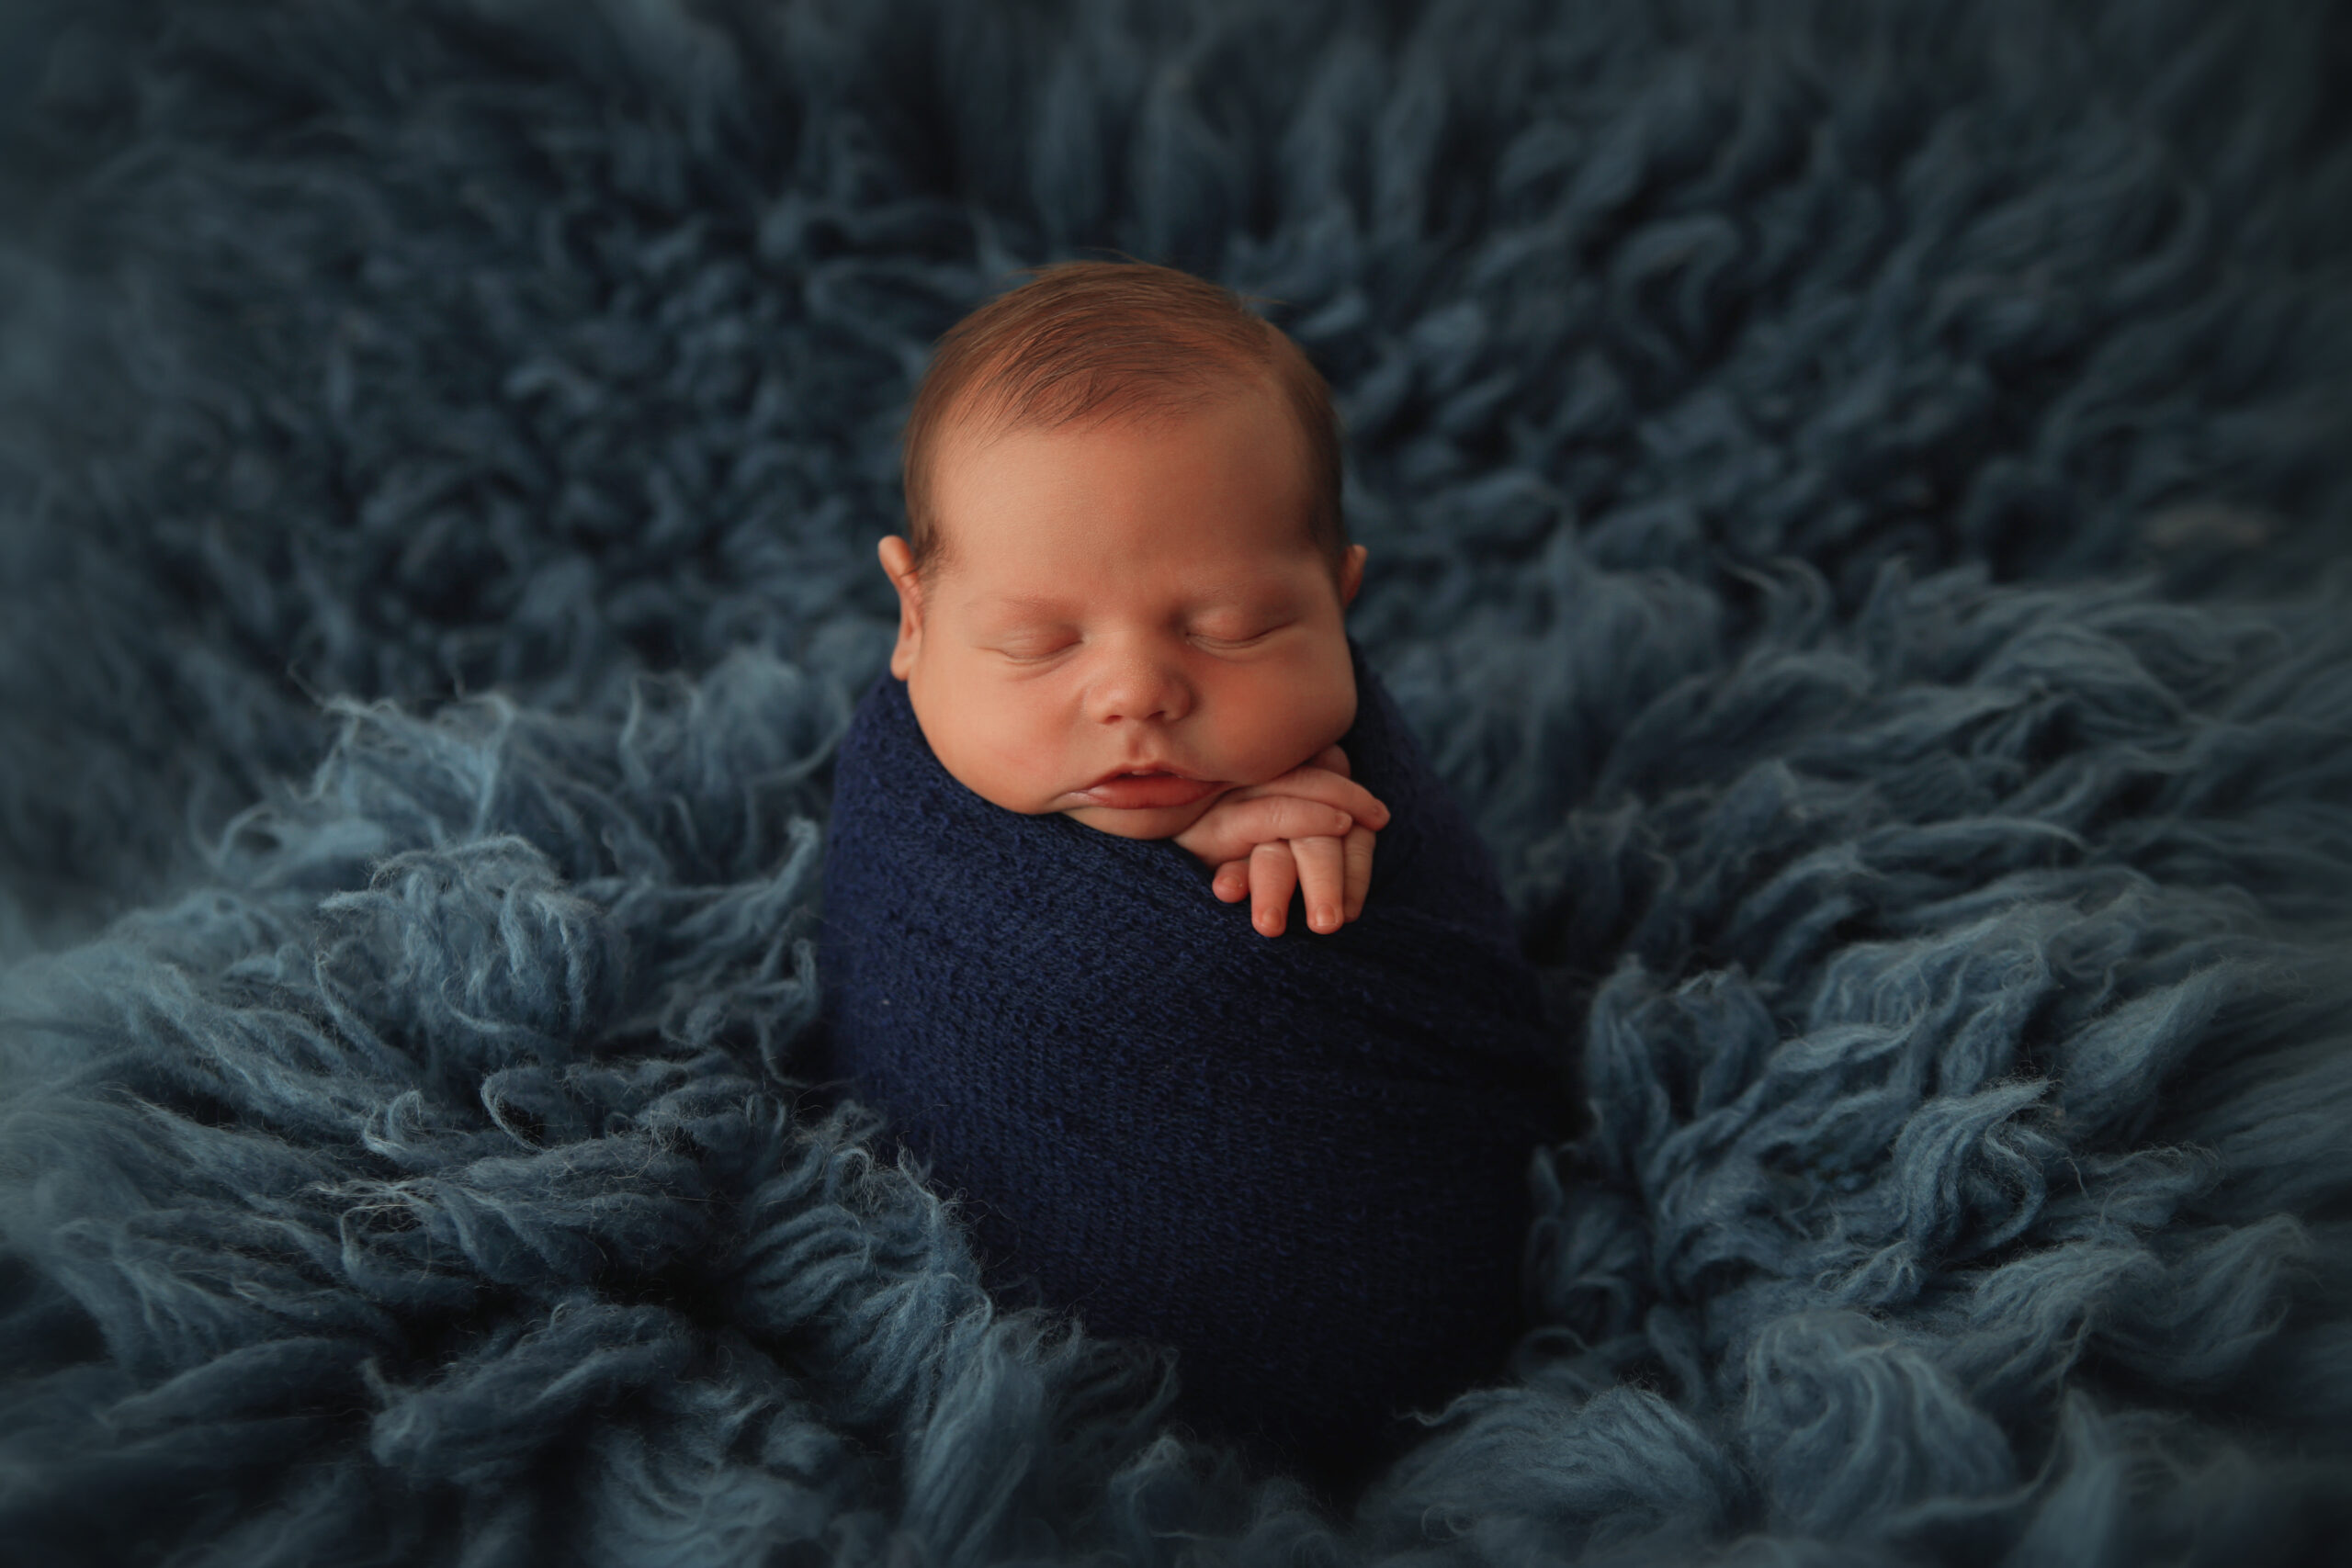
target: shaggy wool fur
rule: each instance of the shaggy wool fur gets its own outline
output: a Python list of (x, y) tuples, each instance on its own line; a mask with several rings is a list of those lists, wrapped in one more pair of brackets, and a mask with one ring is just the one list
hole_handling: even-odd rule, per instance
[[(2352, 509), (2352, 54), (2342, 8), (2315, 3), (1340, 0), (17, 0), (0, 12), (0, 1543), (29, 1562), (239, 1564), (1111, 1562), (2293, 1563), (2352, 1529), (2352, 587), (2341, 569)], [(1351, 626), (1492, 849), (1592, 1122), (1537, 1159), (1522, 1278), (1535, 1321), (1501, 1380), (1458, 1398), (1351, 1510), (1171, 1432), (1152, 1355), (989, 1300), (958, 1207), (902, 1166), (870, 1111), (804, 1101), (822, 978), (813, 955), (833, 749), (888, 647), (891, 603), (872, 545), (896, 520), (894, 434), (930, 339), (1021, 265), (1113, 249), (1191, 266), (1258, 295), (1331, 375), (1351, 431), (1351, 522), (1372, 553)]]

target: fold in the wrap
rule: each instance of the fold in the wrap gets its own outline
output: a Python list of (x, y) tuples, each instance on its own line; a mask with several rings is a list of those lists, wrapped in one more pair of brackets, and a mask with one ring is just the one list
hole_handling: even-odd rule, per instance
[(1521, 1323), (1520, 1261), (1530, 1218), (1525, 1173), (1535, 1145), (1566, 1135), (1532, 974), (1521, 958), (1488, 856), (1353, 645), (1359, 717), (1342, 742), (1356, 777), (1391, 807), (1363, 918), (1329, 936), (1310, 933), (1295, 908), (1287, 934), (1270, 940), (1209, 890), (1210, 871), (1171, 841), (1125, 840), (1057, 815), (1025, 816), (988, 804), (944, 772), (922, 738), (903, 682), (887, 674), (861, 703), (839, 755), (825, 886), (822, 960), (832, 1073), (929, 1163), (933, 1185), (966, 1196), (990, 1288), (1073, 1311), (1091, 1333), (1152, 1338), (1179, 1349), (1179, 1418), (1315, 1478), (1353, 1475), (1405, 1435), (1389, 1418), (1496, 1378)]

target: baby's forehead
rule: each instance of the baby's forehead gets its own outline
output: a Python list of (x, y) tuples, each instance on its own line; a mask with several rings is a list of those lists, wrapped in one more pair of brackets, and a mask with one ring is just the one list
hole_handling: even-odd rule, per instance
[[(1006, 418), (1001, 412), (977, 409), (968, 415), (943, 420), (935, 456), (943, 479), (965, 495), (989, 485), (998, 475), (992, 464), (981, 460), (1008, 442), (1033, 435), (1081, 439), (1099, 434), (1114, 434), (1124, 442), (1148, 446), (1164, 442), (1170, 446), (1192, 438), (1195, 414), (1247, 399), (1243, 396), (1204, 400), (1188, 407), (1148, 409), (1067, 420)], [(1308, 454), (1302, 439), (1284, 467), (1297, 486), (1303, 509), (1313, 486)], [(1238, 456), (1254, 445), (1258, 430), (1228, 434), (1223, 442)], [(1270, 399), (1269, 417), (1288, 431), (1296, 429), (1278, 400)], [(1287, 520), (1268, 524), (1269, 532), (1287, 530), (1291, 524)], [(935, 513), (934, 528), (946, 520)]]
[[(1193, 540), (1195, 547), (1184, 553), (1192, 570), (1207, 577), (1238, 581), (1265, 566), (1267, 546), (1281, 549), (1294, 545), (1311, 548), (1314, 542), (1311, 528), (1303, 512), (1295, 516), (1279, 515), (1250, 525), (1245, 532), (1218, 538), (1204, 538), (1183, 520), (1171, 518), (1143, 524), (1153, 539)], [(1027, 538), (984, 528), (965, 528), (959, 536), (953, 523), (937, 525), (942, 561), (1026, 561), (1035, 546)], [(1220, 570), (1220, 563), (1229, 563), (1230, 570)]]
[(1236, 407), (1253, 407), (1269, 418), (1295, 423), (1274, 382), (1254, 367), (1237, 367), (1214, 376), (1165, 380), (1125, 376), (1080, 378), (1080, 385), (1057, 394), (1023, 386), (1014, 366), (997, 375), (982, 378), (946, 406), (940, 415), (938, 441), (943, 449), (975, 450), (1022, 433), (1068, 433), (1078, 435), (1108, 431), (1169, 437), (1202, 415)]

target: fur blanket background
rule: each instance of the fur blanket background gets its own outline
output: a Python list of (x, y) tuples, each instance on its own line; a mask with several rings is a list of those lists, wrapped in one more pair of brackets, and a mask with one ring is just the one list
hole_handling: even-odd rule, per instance
[[(2352, 24), (2324, 4), (1833, 4), (1005, 0), (17, 0), (0, 8), (0, 1542), (34, 1562), (2300, 1562), (2352, 1529), (2352, 587), (2342, 567), (2352, 511)], [(1351, 626), (1496, 852), (1591, 1131), (1532, 1158), (1527, 1337), (1507, 1384), (1464, 1393), (1348, 1516), (1170, 1431), (1150, 1350), (991, 1306), (956, 1209), (859, 1112), (796, 1113), (819, 989), (811, 937), (833, 743), (888, 644), (872, 541), (896, 516), (894, 433), (928, 341), (1019, 265), (1109, 248), (1191, 266), (1261, 296), (1332, 376), (1352, 434), (1351, 523), (1372, 557)]]

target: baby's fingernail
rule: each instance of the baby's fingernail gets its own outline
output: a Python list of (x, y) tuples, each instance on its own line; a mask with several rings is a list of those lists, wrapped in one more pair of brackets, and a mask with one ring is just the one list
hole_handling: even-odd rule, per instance
[(1315, 924), (1317, 930), (1328, 933), (1336, 929), (1339, 922), (1336, 913), (1329, 908), (1321, 908), (1317, 910), (1315, 916)]

